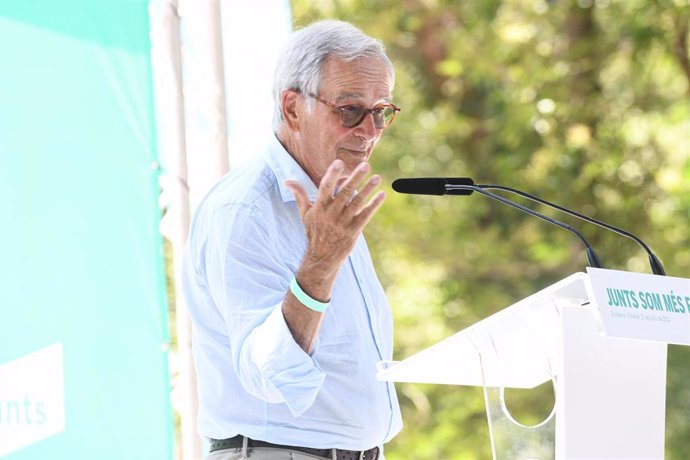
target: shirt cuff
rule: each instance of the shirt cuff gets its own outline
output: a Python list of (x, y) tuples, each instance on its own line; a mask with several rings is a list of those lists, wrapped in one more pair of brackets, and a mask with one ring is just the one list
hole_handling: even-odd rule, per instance
[(304, 413), (313, 404), (326, 376), (316, 361), (300, 347), (294, 339), (283, 316), (281, 305), (278, 305), (268, 317), (264, 323), (255, 330), (251, 340), (251, 358), (269, 384), (280, 396), (280, 400), (286, 404), (293, 415), (297, 417)]

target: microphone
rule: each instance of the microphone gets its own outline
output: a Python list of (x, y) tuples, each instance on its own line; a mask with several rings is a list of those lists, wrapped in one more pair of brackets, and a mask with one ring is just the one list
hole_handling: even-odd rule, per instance
[[(660, 261), (647, 245), (639, 238), (631, 233), (598, 220), (579, 213), (530, 194), (510, 187), (491, 184), (483, 185), (479, 184), (476, 186), (486, 189), (500, 190), (510, 192), (532, 201), (552, 208), (587, 222), (606, 229), (615, 233), (633, 240), (644, 250), (648, 257), (651, 269), (654, 274), (663, 276), (667, 275)], [(468, 178), (461, 178), (464, 180)]]
[(589, 266), (596, 268), (602, 268), (601, 263), (598, 256), (590, 244), (582, 234), (571, 226), (526, 207), (501, 196), (485, 190), (480, 186), (474, 185), (474, 181), (470, 178), (401, 178), (394, 181), (392, 185), (394, 191), (400, 193), (426, 195), (444, 195), (448, 194), (463, 195), (469, 195), (473, 192), (476, 192), (512, 207), (564, 229), (569, 231), (579, 238), (585, 246)]
[(474, 190), (456, 189), (448, 189), (445, 185), (475, 185), (473, 179), (464, 177), (450, 178), (430, 177), (428, 178), (403, 178), (395, 180), (392, 184), (392, 188), (399, 193), (422, 195), (443, 195), (447, 194), (454, 195), (471, 195)]

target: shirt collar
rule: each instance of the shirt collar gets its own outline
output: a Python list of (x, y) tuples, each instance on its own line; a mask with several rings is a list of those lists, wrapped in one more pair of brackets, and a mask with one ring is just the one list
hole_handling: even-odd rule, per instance
[(318, 190), (316, 186), (307, 174), (295, 160), (286, 150), (274, 135), (269, 144), (265, 158), (266, 163), (276, 177), (281, 197), (284, 202), (296, 201), (292, 192), (284, 184), (285, 180), (290, 179), (300, 183), (304, 188), (309, 198), (312, 202), (316, 201)]

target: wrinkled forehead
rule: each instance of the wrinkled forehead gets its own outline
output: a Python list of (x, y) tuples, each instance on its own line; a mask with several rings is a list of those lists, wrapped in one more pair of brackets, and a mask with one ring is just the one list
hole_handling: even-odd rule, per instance
[(343, 60), (331, 57), (324, 61), (321, 70), (319, 90), (320, 94), (327, 94), (332, 99), (339, 101), (347, 99), (375, 99), (390, 100), (393, 87), (393, 77), (386, 65), (379, 57), (362, 57), (350, 60)]

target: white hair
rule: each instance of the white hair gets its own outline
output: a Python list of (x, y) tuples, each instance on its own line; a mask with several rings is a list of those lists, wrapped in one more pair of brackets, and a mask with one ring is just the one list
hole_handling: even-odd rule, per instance
[(284, 90), (291, 89), (306, 94), (318, 94), (322, 67), (327, 58), (332, 57), (346, 62), (366, 57), (373, 57), (379, 59), (385, 66), (392, 80), (394, 79), (394, 71), (392, 63), (386, 54), (384, 46), (382, 42), (367, 35), (352, 25), (346, 22), (333, 20), (326, 20), (313, 23), (293, 33), (276, 65), (273, 90), (274, 106), (273, 128), (276, 132), (283, 122), (281, 94)]

